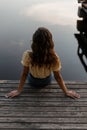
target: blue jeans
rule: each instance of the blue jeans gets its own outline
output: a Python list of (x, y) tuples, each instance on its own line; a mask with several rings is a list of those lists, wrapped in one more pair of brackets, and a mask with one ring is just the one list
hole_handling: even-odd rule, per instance
[(51, 83), (52, 75), (47, 76), (49, 77), (43, 78), (37, 78), (33, 77), (29, 72), (28, 77), (28, 82), (30, 86), (39, 88), (42, 87), (43, 87)]

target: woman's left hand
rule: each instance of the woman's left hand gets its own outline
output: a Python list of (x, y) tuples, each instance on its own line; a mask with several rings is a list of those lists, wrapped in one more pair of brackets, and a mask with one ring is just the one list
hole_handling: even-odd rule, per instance
[(72, 98), (80, 98), (80, 95), (74, 91), (72, 90), (68, 90), (66, 94), (68, 96)]

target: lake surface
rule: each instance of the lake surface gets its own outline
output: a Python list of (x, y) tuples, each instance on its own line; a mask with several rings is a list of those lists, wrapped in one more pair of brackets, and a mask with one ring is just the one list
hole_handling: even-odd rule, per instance
[(55, 45), (55, 49), (58, 54), (60, 57), (62, 65), (62, 69), (61, 72), (64, 79), (64, 80), (79, 81), (86, 81), (87, 79), (87, 74), (81, 62), (77, 53), (78, 47), (77, 41), (74, 35), (74, 34), (78, 32), (76, 28), (77, 19), (79, 19), (77, 15), (78, 7), (78, 5), (77, 0), (0, 0), (0, 80), (9, 80), (18, 79), (20, 78), (21, 70), (22, 70), (21, 59), (23, 53), (26, 49), (30, 49), (32, 37), (33, 32), (39, 27), (42, 26), (47, 28), (52, 32)]

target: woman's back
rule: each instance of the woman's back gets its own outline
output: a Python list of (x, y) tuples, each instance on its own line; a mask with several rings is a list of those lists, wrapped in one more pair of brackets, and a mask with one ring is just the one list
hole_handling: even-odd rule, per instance
[(49, 66), (48, 66), (44, 64), (41, 66), (40, 66), (37, 64), (32, 65), (31, 60), (31, 56), (30, 56), (32, 52), (33, 51), (27, 50), (26, 50), (23, 55), (21, 63), (23, 64), (23, 66), (29, 67), (29, 71), (32, 75), (33, 76), (36, 78), (44, 78), (48, 77), (51, 73), (53, 71), (55, 71), (60, 70), (61, 66), (61, 63), (59, 58), (56, 54), (56, 64), (52, 64)]

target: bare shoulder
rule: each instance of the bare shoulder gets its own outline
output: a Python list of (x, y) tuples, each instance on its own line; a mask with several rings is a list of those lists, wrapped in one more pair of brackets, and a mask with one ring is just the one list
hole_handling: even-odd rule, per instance
[(32, 50), (26, 50), (25, 53), (32, 53)]

